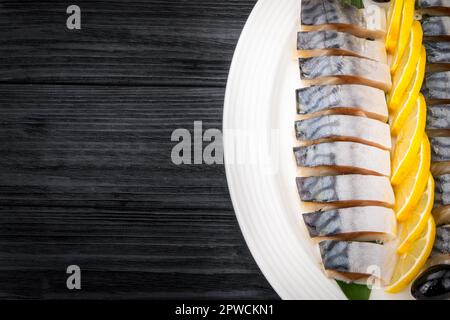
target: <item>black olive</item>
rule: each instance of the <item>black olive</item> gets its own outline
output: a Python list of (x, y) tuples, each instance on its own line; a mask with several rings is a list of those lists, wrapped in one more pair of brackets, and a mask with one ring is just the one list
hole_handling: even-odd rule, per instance
[(431, 267), (421, 274), (414, 282), (411, 288), (411, 292), (413, 296), (417, 299), (421, 300), (434, 299), (450, 299), (450, 265), (441, 264)]

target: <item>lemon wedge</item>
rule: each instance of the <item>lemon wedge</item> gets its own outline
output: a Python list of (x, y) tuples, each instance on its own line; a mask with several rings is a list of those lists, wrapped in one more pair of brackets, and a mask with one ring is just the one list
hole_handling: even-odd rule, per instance
[(393, 275), (391, 279), (391, 284), (384, 289), (390, 293), (398, 293), (408, 286), (417, 275), (425, 264), (432, 250), (434, 243), (436, 231), (435, 223), (431, 214), (427, 220), (426, 227), (417, 240), (416, 239), (407, 252), (399, 256)]
[(422, 28), (419, 22), (415, 21), (412, 26), (410, 39), (407, 47), (401, 60), (397, 70), (394, 73), (392, 79), (392, 89), (388, 97), (388, 103), (389, 109), (393, 110), (397, 109), (400, 104), (408, 86), (413, 78), (422, 50), (422, 45), (423, 33)]
[(404, 0), (392, 0), (388, 11), (387, 20), (388, 25), (386, 37), (386, 48), (389, 53), (394, 52), (398, 41), (400, 29), (400, 25), (402, 17), (403, 6)]
[(391, 120), (391, 131), (393, 135), (397, 135), (400, 129), (404, 125), (407, 118), (416, 102), (422, 86), (424, 78), (425, 73), (426, 59), (426, 54), (425, 47), (422, 46), (422, 51), (414, 74), (413, 79), (410, 84), (406, 90), (406, 92), (403, 96), (402, 101), (398, 109), (393, 110)]
[(399, 238), (400, 240), (400, 244), (397, 250), (397, 254), (404, 254), (408, 252), (414, 242), (420, 235), (426, 227), (428, 219), (431, 214), (434, 202), (434, 190), (435, 186), (433, 176), (428, 172), (428, 180), (426, 190), (423, 194), (421, 199), (418, 205), (414, 210), (412, 216), (405, 222), (401, 224), (401, 229)]
[(410, 33), (412, 25), (414, 20), (415, 0), (403, 0), (403, 6), (401, 15), (401, 19), (399, 31), (398, 40), (391, 63), (391, 73), (394, 73), (399, 66), (403, 55), (404, 54), (410, 38)]
[(431, 154), (430, 144), (426, 134), (424, 134), (419, 151), (412, 160), (411, 166), (409, 166), (407, 175), (403, 181), (398, 185), (394, 187), (395, 197), (396, 201), (394, 209), (398, 221), (405, 221), (412, 215), (423, 194), (427, 184), (428, 178), (430, 174)]
[(406, 121), (404, 126), (400, 130), (396, 140), (395, 148), (392, 159), (392, 170), (391, 183), (395, 186), (399, 185), (406, 177), (411, 169), (421, 146), (422, 140), (424, 136), (426, 121), (426, 105), (425, 100), (422, 94), (420, 94), (417, 100), (416, 105)]

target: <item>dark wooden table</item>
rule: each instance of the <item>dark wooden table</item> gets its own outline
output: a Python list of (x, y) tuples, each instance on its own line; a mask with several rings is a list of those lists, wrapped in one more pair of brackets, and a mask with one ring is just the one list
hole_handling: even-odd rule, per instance
[[(175, 165), (171, 162), (172, 132), (179, 127), (193, 130), (193, 122), (202, 120), (204, 129), (221, 127), (224, 91), (233, 52), (243, 26), (256, 0), (176, 0), (50, 1), (0, 0), (0, 298), (201, 298), (277, 298), (254, 262), (240, 232), (229, 196), (223, 165)], [(66, 289), (66, 268), (74, 263), (82, 269), (82, 290)], [(69, 4), (77, 4), (81, 9), (81, 30), (68, 30), (66, 9)]]

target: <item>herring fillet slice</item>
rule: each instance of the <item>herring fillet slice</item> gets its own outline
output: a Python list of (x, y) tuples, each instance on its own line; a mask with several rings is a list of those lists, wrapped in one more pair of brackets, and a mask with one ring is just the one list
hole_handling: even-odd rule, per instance
[(450, 0), (417, 0), (416, 3), (417, 11), (422, 14), (439, 15), (449, 15), (450, 13)]
[(370, 21), (366, 18), (365, 11), (337, 0), (303, 0), (301, 10), (301, 30), (305, 31), (324, 30), (337, 30), (347, 32), (363, 38), (381, 38), (385, 36), (385, 23), (384, 16), (379, 13), (370, 12)]
[(432, 105), (427, 108), (427, 128), (432, 129), (450, 129), (450, 105)]
[(450, 42), (444, 41), (426, 41), (424, 44), (426, 49), (427, 57), (427, 63), (439, 64), (441, 63), (450, 64)]
[(446, 39), (450, 38), (450, 17), (446, 16), (433, 16), (429, 17), (427, 16), (422, 19), (422, 26), (424, 37), (427, 39)]
[(377, 88), (385, 91), (389, 91), (392, 85), (390, 71), (388, 65), (383, 63), (358, 57), (346, 56), (321, 56), (310, 58), (299, 58), (300, 74), (300, 78), (306, 85), (329, 84), (362, 84)]
[(417, 0), (416, 3), (418, 8), (441, 7), (450, 7), (450, 0)]
[(450, 173), (450, 137), (430, 137), (431, 154), (431, 158), (432, 162), (431, 167), (431, 171), (433, 174), (433, 176), (439, 176)]
[(422, 89), (424, 96), (427, 100), (450, 100), (450, 71), (445, 72), (440, 72), (428, 74), (426, 75), (424, 85)]
[(389, 151), (380, 149), (375, 147), (355, 142), (339, 141), (335, 142), (323, 143), (309, 146), (293, 148), (297, 164), (297, 166), (306, 171), (306, 175), (314, 175), (315, 170), (306, 170), (309, 168), (317, 168), (320, 174), (321, 169), (326, 172), (328, 171), (324, 168), (330, 167), (335, 168), (337, 173), (352, 173), (373, 174), (377, 175), (390, 176), (391, 172), (391, 164)]
[(303, 58), (325, 55), (344, 55), (361, 57), (370, 59), (384, 63), (387, 63), (387, 56), (384, 43), (381, 41), (375, 41), (357, 37), (353, 35), (346, 33), (333, 30), (321, 30), (323, 31), (298, 32), (297, 37), (297, 48), (299, 56)]
[(360, 85), (319, 85), (298, 89), (296, 90), (297, 110), (298, 115), (306, 116), (311, 116), (320, 115), (327, 112), (351, 113), (355, 114), (360, 111), (367, 116), (381, 121), (386, 122), (388, 118), (388, 111), (384, 92), (376, 88)]
[(431, 158), (432, 162), (443, 162), (450, 161), (450, 137), (432, 137), (434, 138), (430, 138), (431, 152)]
[(330, 238), (368, 240), (368, 241), (379, 240), (386, 241), (395, 238), (397, 225), (394, 211), (388, 208), (371, 206), (359, 207), (344, 208), (325, 211), (318, 211), (311, 213), (307, 213), (303, 214), (303, 219), (308, 230), (310, 237), (319, 239)]
[(326, 240), (319, 243), (320, 252), (324, 268), (328, 276), (335, 279), (354, 282), (365, 281), (367, 277), (372, 275), (375, 267), (380, 271), (380, 279), (385, 283), (388, 279), (386, 267), (389, 256), (389, 251), (386, 246), (376, 243), (362, 242), (331, 240)]
[(321, 142), (334, 141), (348, 141), (359, 142), (367, 144), (387, 150), (391, 149), (391, 143), (390, 128), (388, 124), (372, 119), (362, 117), (345, 115), (326, 115), (316, 118), (301, 120), (295, 122), (296, 136), (300, 146), (315, 144)]
[(441, 226), (436, 229), (436, 236), (432, 254), (433, 256), (438, 255), (449, 255), (450, 253), (450, 225), (443, 225), (445, 226)]
[(435, 179), (435, 207), (446, 206), (450, 205), (450, 174), (443, 174), (445, 175), (436, 176)]
[(388, 177), (368, 175), (351, 174), (347, 175), (310, 177), (297, 177), (296, 180), (298, 192), (301, 200), (305, 202), (328, 203), (338, 203), (349, 206), (356, 205), (360, 203), (364, 204), (368, 203), (390, 207), (394, 206), (395, 200), (394, 193)]
[(450, 136), (450, 105), (432, 105), (427, 107), (427, 124), (426, 126), (429, 136)]

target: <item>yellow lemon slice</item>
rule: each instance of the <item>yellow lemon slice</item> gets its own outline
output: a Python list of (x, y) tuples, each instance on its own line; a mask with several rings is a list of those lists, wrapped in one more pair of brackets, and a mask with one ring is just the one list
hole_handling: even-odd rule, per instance
[(425, 47), (422, 46), (422, 51), (416, 69), (413, 79), (407, 89), (406, 92), (402, 98), (399, 108), (395, 110), (393, 110), (391, 120), (391, 131), (393, 135), (397, 135), (400, 129), (404, 125), (407, 118), (416, 102), (422, 86), (424, 78), (425, 73), (426, 61), (426, 54)]
[(391, 72), (394, 73), (399, 66), (403, 55), (404, 54), (409, 41), (411, 28), (414, 20), (415, 0), (404, 0), (401, 18), (398, 40), (393, 57), (391, 63)]
[(392, 160), (392, 170), (391, 183), (396, 186), (400, 184), (406, 177), (411, 169), (417, 154), (419, 151), (425, 131), (426, 119), (426, 105), (424, 97), (420, 94), (415, 106), (409, 116), (404, 125), (401, 129), (397, 137)]
[(417, 240), (411, 246), (407, 253), (400, 255), (391, 279), (391, 284), (384, 289), (390, 293), (398, 293), (408, 286), (417, 275), (425, 264), (432, 250), (434, 243), (436, 231), (435, 221), (431, 215), (428, 218), (426, 227)]
[(395, 197), (396, 201), (394, 209), (398, 221), (405, 221), (412, 215), (423, 194), (427, 184), (428, 178), (430, 174), (431, 154), (430, 144), (426, 134), (424, 134), (419, 151), (412, 160), (411, 166), (409, 166), (407, 175), (403, 181), (398, 185), (394, 186)]
[(403, 6), (404, 0), (392, 0), (388, 11), (387, 20), (388, 25), (386, 37), (386, 48), (389, 53), (393, 53), (396, 48), (400, 31), (400, 25), (402, 17)]
[(415, 21), (412, 26), (410, 39), (409, 43), (398, 68), (394, 73), (392, 79), (392, 89), (388, 97), (388, 103), (389, 109), (393, 110), (397, 109), (402, 100), (402, 98), (405, 93), (408, 86), (413, 78), (422, 50), (422, 45), (423, 33), (422, 28), (419, 22)]
[(397, 254), (403, 254), (407, 253), (416, 239), (420, 237), (421, 234), (426, 227), (428, 219), (431, 214), (434, 202), (434, 190), (435, 186), (433, 176), (428, 172), (428, 180), (426, 190), (423, 194), (421, 199), (418, 205), (414, 210), (412, 216), (405, 222), (401, 224), (401, 229), (399, 238), (400, 240), (400, 244), (397, 250)]

